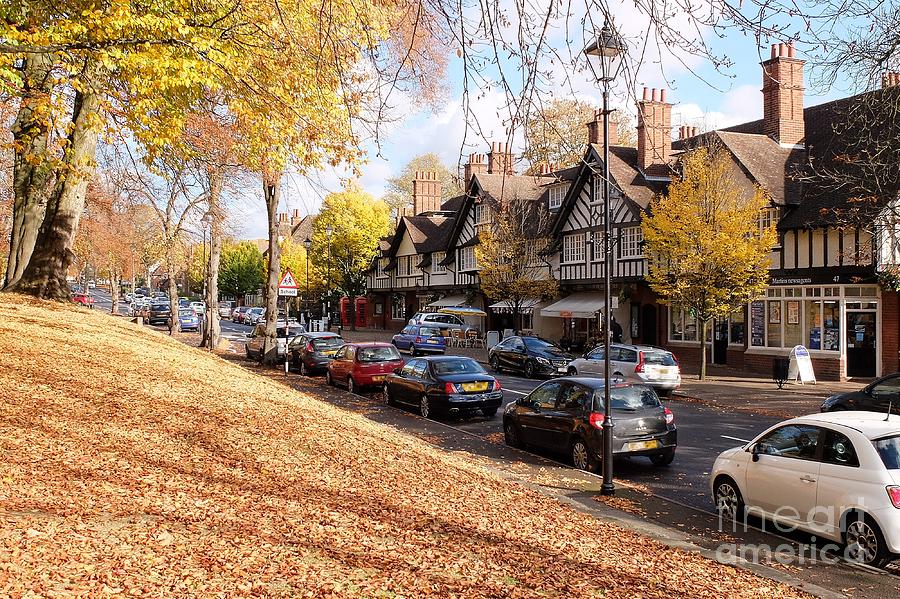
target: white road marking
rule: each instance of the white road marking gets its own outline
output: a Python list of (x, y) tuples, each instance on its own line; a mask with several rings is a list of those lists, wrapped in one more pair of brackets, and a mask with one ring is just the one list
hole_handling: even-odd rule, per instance
[(526, 395), (528, 395), (528, 393), (514, 390), (508, 388), (504, 388), (503, 390), (525, 396)]
[(749, 440), (743, 439), (735, 437), (724, 435), (720, 435), (722, 438), (737, 441), (744, 443), (748, 443), (751, 441)]

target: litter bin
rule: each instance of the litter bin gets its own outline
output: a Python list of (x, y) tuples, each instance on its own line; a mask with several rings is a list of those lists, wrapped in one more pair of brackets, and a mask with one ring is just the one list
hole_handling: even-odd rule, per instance
[(772, 377), (780, 390), (784, 384), (788, 379), (788, 375), (790, 362), (789, 358), (778, 357), (773, 358), (772, 369)]

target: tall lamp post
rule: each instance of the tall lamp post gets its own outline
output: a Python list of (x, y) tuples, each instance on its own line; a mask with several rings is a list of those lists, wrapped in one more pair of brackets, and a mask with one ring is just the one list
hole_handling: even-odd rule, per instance
[[(207, 287), (209, 272), (209, 266), (207, 261), (206, 246), (206, 241), (207, 229), (213, 220), (211, 216), (207, 211), (201, 219), (203, 239), (203, 262), (204, 266), (202, 292), (204, 303), (209, 304), (207, 293)], [(211, 352), (212, 338), (212, 319), (214, 316), (214, 312), (211, 306), (207, 304), (204, 314), (204, 333), (207, 349)], [(215, 314), (218, 313), (216, 308)]]
[(327, 315), (328, 330), (330, 330), (331, 324), (331, 312), (330, 295), (331, 291), (330, 287), (331, 283), (330, 277), (331, 255), (331, 242), (333, 231), (332, 225), (328, 224), (325, 230), (328, 242), (327, 253), (326, 301), (327, 309), (326, 311)]
[[(303, 304), (304, 314), (304, 318), (308, 321), (307, 313), (308, 309), (309, 291), (309, 253), (312, 242), (308, 236), (303, 243), (305, 249), (306, 267), (306, 286)], [(306, 321), (305, 326), (309, 327), (309, 323)]]
[(602, 85), (603, 115), (603, 173), (602, 178), (603, 194), (604, 266), (604, 346), (606, 359), (604, 365), (604, 419), (602, 425), (603, 448), (602, 455), (602, 468), (603, 480), (601, 488), (601, 495), (612, 495), (616, 492), (613, 480), (613, 428), (610, 391), (610, 363), (608, 358), (610, 354), (611, 290), (612, 252), (610, 224), (609, 175), (609, 110), (608, 101), (610, 84), (617, 76), (622, 64), (622, 59), (626, 49), (623, 42), (608, 21), (584, 50), (590, 68), (596, 80)]

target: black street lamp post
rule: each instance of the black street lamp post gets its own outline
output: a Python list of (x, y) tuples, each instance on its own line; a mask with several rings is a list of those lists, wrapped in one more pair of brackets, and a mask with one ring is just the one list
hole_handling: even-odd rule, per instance
[(304, 316), (306, 320), (305, 326), (309, 327), (308, 307), (309, 295), (309, 252), (312, 242), (308, 236), (303, 243), (305, 249), (306, 269), (306, 280), (304, 301), (303, 302)]
[(203, 315), (204, 335), (208, 352), (212, 350), (212, 320), (218, 313), (217, 306), (214, 312), (212, 308), (212, 304), (207, 296), (209, 271), (209, 267), (206, 250), (207, 229), (212, 221), (211, 215), (207, 212), (201, 219), (203, 238), (203, 261), (204, 267), (202, 291), (203, 298), (203, 302), (207, 304)]
[(327, 253), (326, 304), (327, 329), (330, 330), (331, 324), (331, 281), (330, 277), (331, 257), (331, 243), (333, 231), (333, 228), (331, 224), (327, 225), (325, 230), (328, 242)]
[(603, 219), (604, 241), (604, 341), (605, 358), (604, 365), (604, 419), (602, 425), (603, 448), (602, 455), (602, 470), (603, 480), (601, 488), (601, 495), (613, 495), (615, 491), (613, 476), (613, 428), (610, 389), (610, 362), (611, 284), (612, 258), (609, 187), (609, 110), (608, 101), (610, 84), (616, 77), (621, 66), (625, 48), (624, 43), (609, 23), (605, 23), (603, 27), (596, 37), (584, 50), (590, 68), (596, 80), (602, 84), (603, 114)]

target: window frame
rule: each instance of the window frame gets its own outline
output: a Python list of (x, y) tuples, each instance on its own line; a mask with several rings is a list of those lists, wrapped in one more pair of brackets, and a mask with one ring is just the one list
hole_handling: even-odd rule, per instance
[(821, 463), (823, 446), (821, 443), (825, 429), (820, 426), (803, 423), (796, 423), (792, 424), (784, 424), (779, 426), (760, 437), (754, 444), (754, 448), (764, 443), (766, 439), (770, 437), (779, 431), (789, 428), (808, 429), (815, 429), (817, 432), (815, 442), (815, 450), (812, 456), (790, 455), (780, 453), (762, 453), (759, 455), (767, 455), (773, 457), (779, 457), (789, 459), (794, 459)]
[(460, 272), (476, 270), (478, 269), (477, 261), (477, 257), (474, 250), (474, 246), (467, 246), (469, 247), (459, 248), (458, 253), (458, 258), (459, 270)]
[(553, 210), (559, 209), (561, 207), (566, 195), (568, 189), (568, 185), (560, 183), (561, 184), (555, 184), (550, 186), (548, 192), (548, 209)]
[(643, 231), (641, 225), (622, 227), (619, 230), (619, 259), (630, 259), (643, 258)]
[(433, 274), (442, 274), (447, 272), (447, 267), (440, 263), (446, 259), (446, 252), (440, 251), (442, 252), (433, 252), (432, 255), (432, 270), (431, 268)]
[(561, 264), (580, 264), (585, 262), (586, 258), (586, 240), (584, 231), (577, 233), (570, 233), (563, 236), (563, 245), (561, 255)]

